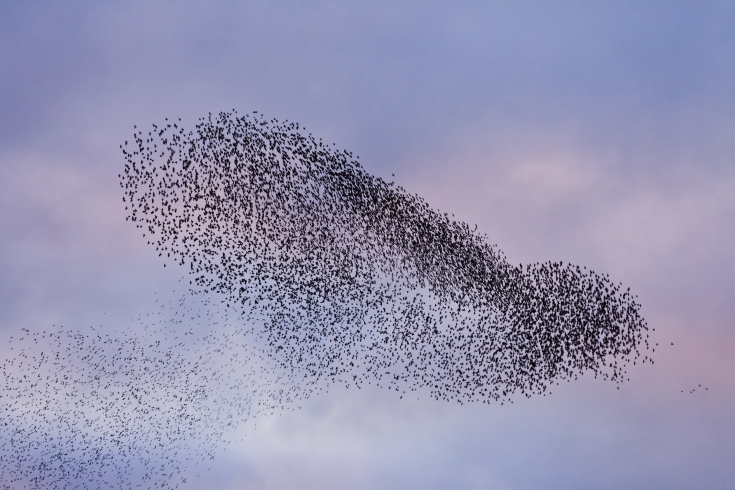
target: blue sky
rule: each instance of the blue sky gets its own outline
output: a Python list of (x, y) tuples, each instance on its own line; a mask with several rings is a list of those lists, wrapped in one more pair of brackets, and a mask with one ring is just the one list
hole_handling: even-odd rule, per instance
[[(301, 409), (258, 420), (242, 442), (216, 458), (207, 478), (190, 478), (185, 488), (485, 488), (489, 489), (574, 488), (733, 488), (735, 476), (730, 460), (735, 451), (735, 65), (735, 2), (716, 2), (2, 2), (0, 11), (0, 327), (4, 339), (23, 327), (106, 325), (114, 329), (154, 307), (154, 294), (170, 294), (183, 272), (164, 270), (137, 230), (126, 222), (117, 180), (124, 161), (117, 146), (132, 134), (132, 127), (179, 116), (191, 128), (199, 116), (232, 109), (301, 122), (310, 132), (358, 155), (367, 169), (423, 196), (431, 205), (479, 227), (515, 264), (560, 259), (605, 271), (638, 294), (656, 343), (655, 365), (635, 366), (622, 387), (589, 378), (558, 387), (550, 397), (519, 399), (512, 406), (459, 405), (398, 397), (386, 391), (333, 389), (307, 401)], [(688, 393), (700, 383), (709, 390)]]

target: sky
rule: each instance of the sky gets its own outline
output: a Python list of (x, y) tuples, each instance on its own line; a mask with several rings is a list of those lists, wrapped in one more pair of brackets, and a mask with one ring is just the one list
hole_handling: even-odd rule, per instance
[(100, 326), (119, 330), (175, 290), (186, 271), (163, 268), (154, 250), (126, 219), (118, 176), (125, 162), (118, 146), (132, 135), (133, 127), (181, 117), (184, 128), (192, 128), (199, 117), (232, 109), (298, 122), (318, 137), (357, 154), (366, 169), (422, 196), (430, 205), (475, 225), (515, 264), (559, 259), (603, 271), (638, 295), (656, 347), (655, 364), (634, 365), (622, 386), (589, 377), (555, 387), (551, 396), (516, 399), (512, 405), (457, 404), (398, 396), (386, 390), (333, 388), (307, 400), (297, 409), (262, 417), (242, 431), (244, 439), (217, 456), (206, 474), (190, 478), (182, 488), (250, 489), (435, 488), (519, 490), (536, 488), (723, 489), (735, 487), (735, 204), (735, 2), (278, 2), (4, 2), (0, 3), (0, 334), (4, 340), (24, 328)]

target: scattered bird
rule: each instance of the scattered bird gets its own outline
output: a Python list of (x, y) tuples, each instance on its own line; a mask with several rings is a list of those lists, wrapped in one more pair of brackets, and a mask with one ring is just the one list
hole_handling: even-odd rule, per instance
[(9, 343), (16, 355), (2, 364), (4, 384), (0, 390), (0, 489), (175, 488), (186, 479), (188, 468), (208, 463), (222, 446), (231, 441), (237, 427), (261, 413), (270, 413), (308, 395), (303, 386), (289, 385), (303, 390), (299, 393), (279, 382), (271, 365), (243, 341), (248, 337), (237, 318), (232, 319), (212, 302), (184, 296), (181, 301), (160, 305), (159, 311), (139, 317), (137, 327), (116, 331), (107, 328), (71, 329), (60, 327), (37, 333), (26, 329)]

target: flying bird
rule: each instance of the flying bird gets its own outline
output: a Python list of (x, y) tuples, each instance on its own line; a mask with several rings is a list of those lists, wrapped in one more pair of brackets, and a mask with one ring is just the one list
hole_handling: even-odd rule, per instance
[(129, 327), (56, 328), (35, 332), (25, 329), (10, 343), (11, 355), (2, 363), (3, 383), (0, 387), (0, 488), (177, 488), (200, 463), (206, 466), (240, 425), (259, 415), (289, 408), (334, 383), (357, 388), (367, 383), (397, 391), (400, 398), (412, 390), (455, 402), (507, 403), (519, 396), (546, 395), (553, 384), (587, 373), (619, 383), (625, 380), (627, 364), (648, 360), (648, 329), (635, 295), (609, 277), (576, 265), (554, 262), (514, 265), (476, 228), (430, 206), (423, 198), (367, 172), (352, 153), (324, 143), (295, 123), (266, 119), (258, 112), (242, 116), (234, 111), (203, 117), (190, 132), (171, 119), (146, 131), (138, 127), (121, 148), (125, 163), (119, 178), (128, 219), (138, 227), (164, 263), (185, 269), (189, 286), (179, 301), (162, 302), (158, 311), (139, 316)]
[(162, 254), (190, 271), (193, 288), (216, 295), (262, 326), (263, 352), (288, 369), (312, 378), (351, 379), (358, 384), (370, 379), (397, 388), (428, 388), (436, 398), (464, 401), (504, 401), (518, 391), (526, 395), (544, 393), (552, 382), (573, 378), (586, 371), (617, 381), (622, 380), (626, 365), (641, 356), (639, 346), (648, 346), (647, 327), (634, 296), (608, 277), (575, 265), (552, 262), (515, 266), (509, 264), (500, 250), (472, 227), (430, 207), (425, 200), (366, 172), (349, 151), (340, 151), (301, 131), (300, 125), (232, 112), (202, 118), (191, 133), (168, 123), (135, 133), (133, 149), (122, 149), (127, 162), (121, 180), (129, 219), (149, 234), (149, 242)]

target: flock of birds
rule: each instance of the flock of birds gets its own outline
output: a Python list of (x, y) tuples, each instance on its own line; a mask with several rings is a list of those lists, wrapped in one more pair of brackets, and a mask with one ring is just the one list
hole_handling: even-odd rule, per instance
[(0, 394), (0, 489), (90, 489), (175, 488), (203, 470), (222, 446), (235, 441), (239, 426), (251, 417), (290, 404), (296, 392), (280, 380), (272, 366), (244, 342), (248, 336), (241, 323), (205, 299), (182, 297), (179, 301), (160, 304), (159, 310), (140, 317), (121, 331), (100, 327), (78, 330), (56, 327), (36, 333), (26, 329), (9, 343), (13, 355), (2, 364), (4, 382)]
[(167, 262), (189, 269), (189, 291), (181, 303), (165, 304), (157, 319), (142, 319), (138, 329), (113, 333), (102, 328), (85, 332), (56, 328), (49, 333), (27, 332), (13, 343), (13, 354), (2, 366), (5, 385), (0, 389), (0, 478), (7, 488), (173, 488), (186, 480), (187, 468), (212, 458), (236, 427), (258, 413), (286, 408), (324, 386), (338, 382), (348, 387), (372, 384), (399, 392), (422, 391), (437, 399), (505, 403), (519, 395), (545, 395), (553, 383), (575, 379), (584, 372), (621, 383), (629, 363), (650, 361), (647, 327), (634, 296), (605, 276), (575, 265), (550, 262), (514, 267), (484, 235), (430, 207), (422, 198), (366, 172), (350, 152), (340, 151), (302, 132), (300, 125), (232, 112), (202, 118), (191, 133), (172, 120), (146, 131), (137, 128), (132, 141), (121, 146), (126, 163), (120, 178), (128, 217)]

